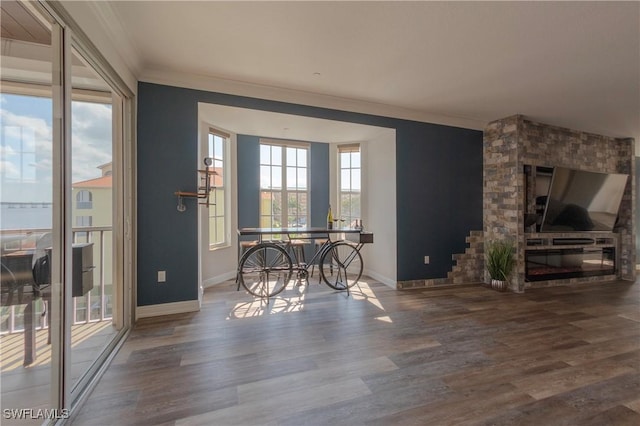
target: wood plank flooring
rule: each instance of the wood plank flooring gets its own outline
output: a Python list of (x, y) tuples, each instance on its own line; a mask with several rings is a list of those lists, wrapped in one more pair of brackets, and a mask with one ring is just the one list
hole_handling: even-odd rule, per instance
[(240, 291), (230, 282), (206, 290), (203, 309), (197, 313), (141, 320), (72, 424), (76, 425), (542, 425), (639, 425), (640, 417), (640, 284), (626, 282), (534, 289), (523, 294), (501, 293), (479, 286), (429, 290), (397, 291), (368, 279), (349, 296), (313, 282), (304, 292), (293, 287), (267, 305)]

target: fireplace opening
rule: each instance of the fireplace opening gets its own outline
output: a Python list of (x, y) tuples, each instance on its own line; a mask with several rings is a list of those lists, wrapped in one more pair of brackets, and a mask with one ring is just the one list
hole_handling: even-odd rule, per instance
[(615, 247), (609, 247), (597, 248), (593, 247), (586, 248), (558, 248), (539, 250), (525, 250), (525, 281), (539, 281), (559, 279), (609, 275), (614, 275), (616, 271), (615, 258)]

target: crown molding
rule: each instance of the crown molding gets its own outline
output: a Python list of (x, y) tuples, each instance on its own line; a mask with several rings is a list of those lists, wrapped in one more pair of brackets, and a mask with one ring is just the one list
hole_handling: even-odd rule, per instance
[(482, 130), (487, 125), (485, 121), (463, 117), (446, 116), (389, 105), (333, 96), (278, 87), (262, 85), (208, 76), (196, 75), (166, 70), (144, 70), (139, 80), (145, 82), (172, 86), (262, 99), (332, 109), (386, 117), (414, 121), (478, 130)]
[(142, 56), (137, 50), (128, 35), (118, 15), (113, 9), (109, 2), (101, 2), (86, 2), (87, 6), (96, 18), (111, 41), (113, 46), (117, 46), (117, 51), (126, 65), (132, 73), (136, 76), (140, 75), (142, 68)]

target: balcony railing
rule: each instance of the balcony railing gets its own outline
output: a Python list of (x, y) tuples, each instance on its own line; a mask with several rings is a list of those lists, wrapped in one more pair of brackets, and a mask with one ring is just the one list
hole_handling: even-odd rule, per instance
[[(113, 237), (112, 227), (76, 227), (72, 228), (73, 236), (73, 243), (93, 243), (93, 261), (95, 266), (93, 279), (94, 287), (84, 295), (73, 298), (73, 324), (78, 324), (111, 320), (113, 312), (113, 279), (112, 275), (113, 267), (112, 249)], [(52, 231), (48, 229), (30, 229), (28, 230), (0, 230), (1, 251), (2, 255), (22, 250), (33, 250), (36, 246), (36, 242), (43, 235)], [(13, 305), (0, 307), (0, 334), (24, 332), (23, 305)], [(40, 324), (36, 325), (36, 329), (44, 329), (48, 328), (45, 304), (42, 299), (38, 299), (34, 306), (36, 317), (41, 319)]]

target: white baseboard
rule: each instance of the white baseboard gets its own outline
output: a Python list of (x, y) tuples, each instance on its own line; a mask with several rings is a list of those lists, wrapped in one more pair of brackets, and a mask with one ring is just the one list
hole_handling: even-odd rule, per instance
[(391, 288), (396, 289), (397, 289), (397, 281), (381, 275), (373, 271), (367, 270), (365, 270), (363, 274), (372, 278), (386, 285)]
[(136, 309), (136, 319), (182, 313), (195, 312), (199, 311), (199, 304), (198, 300), (192, 300), (190, 301), (185, 301), (143, 306), (138, 306)]
[(203, 288), (207, 288), (212, 286), (218, 284), (225, 282), (232, 279), (235, 279), (236, 275), (236, 271), (235, 270), (220, 275), (203, 280), (202, 284)]

